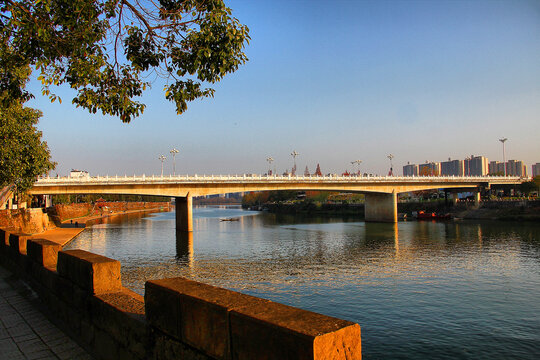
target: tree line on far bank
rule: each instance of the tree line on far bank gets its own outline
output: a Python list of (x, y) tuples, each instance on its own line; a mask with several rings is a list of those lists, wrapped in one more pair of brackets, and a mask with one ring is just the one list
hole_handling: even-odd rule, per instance
[[(293, 202), (317, 203), (321, 204), (330, 202), (348, 204), (360, 203), (364, 201), (364, 194), (344, 193), (325, 191), (262, 191), (260, 192), (250, 192), (245, 194), (242, 199), (242, 207), (260, 206), (268, 203)], [(540, 192), (540, 176), (536, 176), (533, 180), (516, 185), (498, 185), (492, 187), (493, 197), (500, 191), (508, 197), (512, 192), (517, 195), (528, 197), (535, 194), (538, 196)], [(438, 190), (427, 190), (414, 193), (418, 197), (427, 200), (437, 198), (441, 196)]]

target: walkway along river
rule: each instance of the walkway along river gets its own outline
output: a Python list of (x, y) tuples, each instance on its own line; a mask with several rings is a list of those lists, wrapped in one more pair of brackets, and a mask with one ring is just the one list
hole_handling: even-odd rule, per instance
[[(176, 234), (174, 213), (159, 213), (144, 217), (132, 215), (117, 219), (107, 219), (88, 228), (70, 244), (68, 248), (79, 248), (121, 260), (123, 284), (142, 294), (145, 280), (181, 276), (356, 322), (362, 327), (362, 351), (365, 359), (456, 359), (536, 359), (540, 351), (540, 225), (536, 223), (500, 222), (404, 222), (397, 224), (379, 224), (341, 218), (295, 217), (245, 211), (234, 207), (199, 207), (194, 210), (194, 231), (191, 236)], [(220, 218), (236, 218), (240, 221), (220, 221)]]

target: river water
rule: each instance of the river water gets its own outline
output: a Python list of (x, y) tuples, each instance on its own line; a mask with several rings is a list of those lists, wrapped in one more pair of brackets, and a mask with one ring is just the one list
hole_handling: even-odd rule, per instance
[[(145, 280), (180, 276), (359, 323), (362, 329), (362, 350), (364, 359), (540, 359), (540, 224), (509, 222), (401, 222), (397, 224), (378, 224), (343, 218), (297, 217), (247, 211), (232, 207), (196, 207), (194, 211), (194, 231), (191, 235), (176, 234), (174, 213), (138, 214), (108, 218), (88, 228), (68, 246), (104, 255), (121, 261), (123, 285), (143, 294)], [(239, 221), (219, 221), (233, 216)]]

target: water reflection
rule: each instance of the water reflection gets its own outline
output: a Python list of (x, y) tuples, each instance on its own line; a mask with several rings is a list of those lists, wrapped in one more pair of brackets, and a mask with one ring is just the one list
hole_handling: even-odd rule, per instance
[(193, 266), (194, 255), (193, 244), (193, 232), (188, 232), (184, 231), (176, 230), (176, 257), (180, 263), (178, 264), (183, 264), (189, 267)]
[[(122, 262), (122, 277), (124, 285), (142, 293), (146, 279), (182, 276), (361, 323), (365, 358), (528, 358), (527, 349), (538, 348), (540, 343), (540, 305), (537, 300), (540, 296), (540, 225), (531, 223), (471, 222), (402, 222), (398, 224), (365, 223), (352, 218), (326, 218), (246, 212), (236, 208), (196, 208), (193, 234), (175, 232), (174, 213), (162, 213), (147, 217), (111, 218), (86, 230), (71, 245), (118, 259)], [(219, 221), (238, 216), (239, 221)]]

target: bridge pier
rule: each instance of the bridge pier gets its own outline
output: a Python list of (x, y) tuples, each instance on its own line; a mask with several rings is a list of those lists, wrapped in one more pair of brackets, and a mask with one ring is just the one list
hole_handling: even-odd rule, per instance
[(395, 192), (393, 193), (365, 193), (365, 222), (386, 222), (397, 223), (397, 196)]
[(189, 232), (193, 231), (192, 206), (192, 197), (188, 195), (189, 196), (183, 197), (175, 197), (176, 211), (175, 209), (176, 215), (176, 227), (177, 231), (182, 231)]
[(480, 206), (481, 198), (481, 193), (478, 189), (474, 194), (475, 207), (479, 207)]

